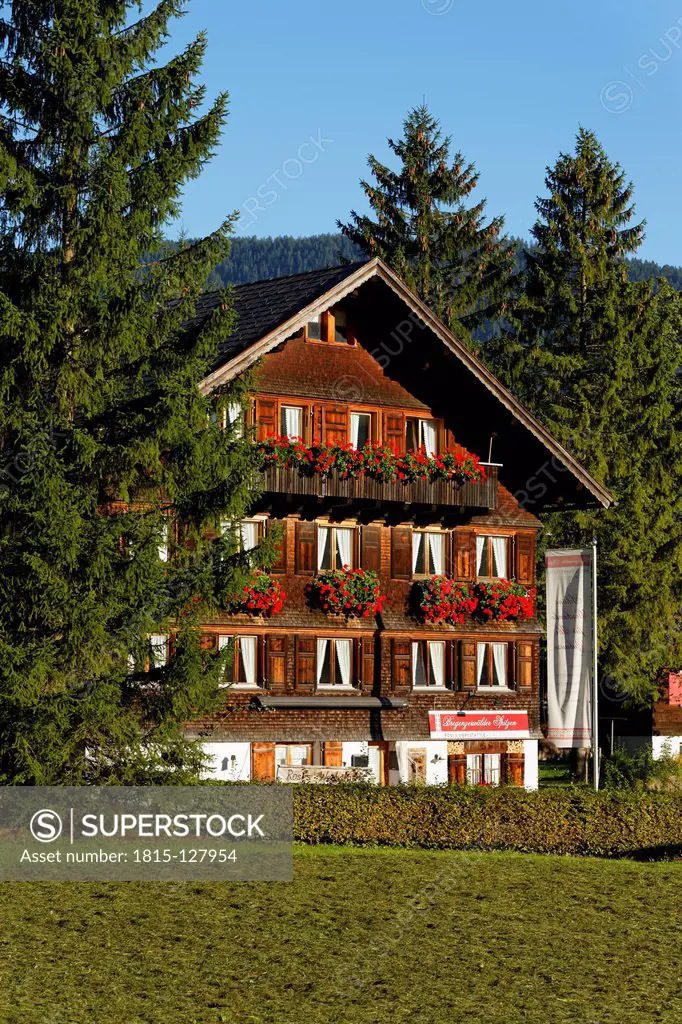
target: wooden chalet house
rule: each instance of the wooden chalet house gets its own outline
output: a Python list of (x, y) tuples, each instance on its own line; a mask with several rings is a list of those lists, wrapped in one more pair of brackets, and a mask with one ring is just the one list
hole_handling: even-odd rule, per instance
[[(373, 261), (245, 285), (236, 289), (239, 327), (222, 347), (219, 363), (201, 387), (207, 395), (256, 365), (253, 392), (243, 415), (269, 459), (241, 538), (248, 549), (276, 524), (281, 528), (280, 554), (269, 573), (287, 592), (283, 607), (273, 615), (227, 614), (205, 624), (206, 645), (234, 645), (225, 701), (244, 712), (188, 723), (188, 734), (201, 737), (213, 759), (213, 777), (224, 779), (283, 779), (295, 765), (365, 767), (380, 784), (465, 782), (536, 787), (539, 728), (538, 670), (541, 629), (534, 612), (535, 550), (541, 509), (609, 504), (610, 496), (380, 260)], [(323, 446), (349, 446), (381, 461), (384, 469), (348, 470), (348, 462), (318, 465)], [(350, 615), (343, 582), (357, 569), (356, 580), (386, 599)], [(218, 298), (208, 295), (198, 313), (208, 315)], [(317, 471), (295, 461), (315, 457)]]

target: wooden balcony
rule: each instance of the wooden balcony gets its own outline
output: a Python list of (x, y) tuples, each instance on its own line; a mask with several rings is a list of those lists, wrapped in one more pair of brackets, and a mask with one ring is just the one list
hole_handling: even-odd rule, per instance
[(269, 466), (261, 474), (263, 493), (322, 499), (327, 498), (336, 498), (359, 504), (375, 502), (432, 506), (495, 509), (497, 504), (497, 466), (487, 466), (485, 481), (458, 483), (446, 480), (405, 482), (401, 481), (383, 482), (367, 476), (344, 479), (335, 472), (329, 477), (304, 473), (297, 469)]

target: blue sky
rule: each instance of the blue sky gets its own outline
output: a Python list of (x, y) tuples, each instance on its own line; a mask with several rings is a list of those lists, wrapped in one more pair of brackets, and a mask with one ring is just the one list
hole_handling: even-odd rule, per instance
[(534, 199), (543, 189), (544, 168), (571, 146), (579, 123), (596, 131), (612, 159), (619, 161), (634, 183), (638, 216), (647, 220), (647, 238), (639, 255), (665, 263), (682, 264), (681, 213), (682, 193), (682, 0), (526, 0), (513, 4), (506, 0), (273, 0), (188, 0), (189, 15), (175, 24), (169, 47), (177, 50), (202, 27), (210, 38), (204, 77), (210, 95), (227, 88), (231, 97), (231, 114), (220, 151), (199, 180), (187, 186), (181, 227), (191, 235), (208, 232), (232, 209), (242, 210), (238, 234), (301, 235), (334, 230), (337, 217), (345, 219), (351, 207), (363, 209), (358, 179), (365, 174), (367, 153), (387, 159), (386, 135), (399, 136), (406, 110), (425, 99), (459, 150), (478, 167), (490, 214), (504, 213), (508, 232), (525, 236), (534, 218)]

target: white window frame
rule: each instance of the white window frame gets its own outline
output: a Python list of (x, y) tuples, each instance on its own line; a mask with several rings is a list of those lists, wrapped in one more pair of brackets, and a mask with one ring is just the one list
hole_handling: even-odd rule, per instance
[[(449, 534), (441, 531), (427, 530), (412, 530), (412, 578), (423, 578), (429, 576), (447, 574), (447, 545), (449, 541)], [(432, 536), (442, 537), (442, 571), (437, 573), (431, 542), (428, 538)], [(424, 550), (426, 562), (424, 572), (417, 572), (417, 564), (420, 557), (416, 541), (422, 549), (426, 545)]]
[(372, 417), (371, 413), (359, 410), (355, 410), (351, 409), (350, 414), (350, 429), (351, 443), (354, 448), (358, 450), (353, 440), (353, 421), (354, 417), (359, 419), (363, 418), (368, 421), (367, 442), (365, 443), (371, 443), (373, 439), (372, 436)]
[[(282, 403), (280, 407), (280, 431), (281, 435), (290, 439), (299, 439), (303, 440), (304, 424), (304, 406)], [(286, 428), (286, 414), (287, 410), (296, 411), (299, 413), (299, 422), (300, 434), (289, 434)]]
[[(330, 673), (335, 680), (340, 678), (342, 681), (326, 682), (317, 681), (316, 686), (318, 690), (348, 691), (356, 689), (353, 681), (354, 653), (353, 639), (349, 637), (329, 637), (317, 639), (318, 650), (316, 657), (316, 680), (320, 679), (322, 667), (319, 662), (319, 643), (326, 643), (324, 658), (329, 654)], [(347, 650), (349, 651), (348, 682), (344, 682), (338, 655), (337, 643), (348, 644)]]
[(500, 753), (495, 754), (467, 754), (467, 782), (471, 785), (481, 785), (482, 783), (498, 787), (501, 783), (502, 757)]
[[(476, 646), (477, 652), (476, 681), (476, 689), (481, 692), (510, 692), (509, 679), (509, 643), (505, 641), (479, 641)], [(488, 666), (488, 675), (492, 679), (499, 674), (494, 648), (504, 648), (504, 674), (505, 680), (504, 684), (494, 683), (489, 685), (480, 682), (481, 674), (479, 670), (481, 648), (485, 648), (484, 656)]]
[[(277, 743), (275, 746), (275, 769), (281, 765), (297, 767), (303, 765), (312, 765), (313, 761), (313, 748), (311, 743)], [(293, 758), (294, 752), (303, 750), (306, 749), (306, 760), (302, 762)], [(280, 760), (282, 750), (284, 753), (284, 760)]]
[[(477, 579), (503, 579), (508, 578), (510, 561), (511, 539), (508, 535), (486, 534), (478, 534), (476, 537), (476, 575)], [(502, 574), (485, 575), (479, 574), (479, 565), (481, 564), (483, 555), (483, 545), (487, 545), (487, 555), (490, 569), (496, 567), (497, 558), (495, 553), (493, 541), (504, 541), (504, 562), (505, 560), (504, 571)]]
[(150, 668), (155, 669), (167, 666), (169, 659), (169, 634), (151, 634), (149, 638), (150, 646)]
[[(439, 692), (447, 689), (447, 650), (446, 641), (412, 640), (411, 655), (412, 691), (433, 692)], [(425, 654), (424, 666), (427, 680), (434, 677), (431, 647), (433, 646), (442, 648), (442, 683), (427, 682), (421, 683), (416, 683), (416, 675), (415, 648), (423, 649)]]
[(406, 416), (406, 422), (405, 435), (406, 449), (407, 447), (407, 441), (408, 421), (417, 421), (417, 426), (418, 442), (417, 449), (407, 449), (410, 450), (420, 450), (422, 447), (427, 448), (426, 440), (424, 433), (424, 428), (426, 424), (433, 427), (435, 431), (435, 440), (432, 455), (439, 455), (438, 434), (438, 425), (435, 419), (416, 416)]
[[(316, 560), (318, 573), (342, 568), (343, 564), (347, 564), (350, 569), (356, 568), (355, 564), (357, 540), (357, 527), (337, 525), (330, 526), (325, 523), (318, 523), (316, 531)], [(350, 535), (350, 560), (346, 563), (341, 563), (338, 547), (337, 530), (346, 530)], [(321, 536), (326, 536), (327, 545), (330, 556), (330, 565), (325, 568), (322, 564), (322, 553), (320, 549)], [(322, 534), (320, 530), (327, 530), (326, 535)]]
[(246, 640), (253, 641), (254, 663), (254, 682), (233, 681), (227, 680), (219, 684), (221, 688), (245, 689), (252, 690), (260, 688), (258, 678), (258, 636), (250, 634), (220, 634), (218, 638), (218, 650), (223, 650), (230, 642), (234, 642), (233, 674), (239, 676), (239, 669), (242, 658), (241, 653), (241, 641)]

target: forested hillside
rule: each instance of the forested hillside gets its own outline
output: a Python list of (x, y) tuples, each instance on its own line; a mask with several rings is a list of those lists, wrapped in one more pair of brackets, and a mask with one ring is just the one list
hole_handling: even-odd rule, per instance
[[(218, 265), (211, 278), (210, 286), (216, 288), (226, 284), (237, 284), (299, 273), (335, 265), (345, 260), (353, 260), (362, 258), (350, 240), (343, 235), (330, 233), (303, 237), (284, 236), (263, 238), (252, 237), (234, 238), (231, 244), (230, 258)], [(675, 289), (682, 290), (682, 266), (660, 265), (654, 262), (633, 258), (628, 260), (631, 281), (642, 281), (654, 277), (665, 277)], [(524, 243), (517, 239), (520, 248)]]

